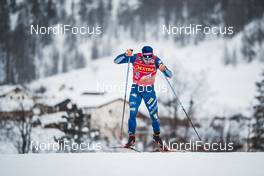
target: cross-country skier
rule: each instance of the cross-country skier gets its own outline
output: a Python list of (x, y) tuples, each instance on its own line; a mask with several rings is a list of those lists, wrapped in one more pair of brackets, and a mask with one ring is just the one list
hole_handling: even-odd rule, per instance
[(118, 55), (114, 61), (117, 65), (118, 64), (128, 63), (129, 59), (133, 66), (133, 83), (131, 89), (129, 100), (130, 110), (130, 116), (128, 122), (128, 132), (129, 136), (128, 141), (125, 145), (127, 149), (135, 144), (136, 122), (136, 117), (140, 104), (143, 99), (148, 110), (152, 121), (152, 125), (154, 133), (152, 138), (159, 147), (164, 149), (163, 143), (160, 137), (160, 123), (158, 117), (158, 110), (157, 99), (154, 87), (155, 77), (158, 68), (162, 72), (163, 72), (166, 77), (171, 77), (172, 75), (171, 71), (164, 65), (160, 58), (154, 55), (152, 47), (148, 46), (144, 46), (142, 49), (142, 53), (132, 54), (133, 50), (131, 49), (127, 49), (126, 53)]

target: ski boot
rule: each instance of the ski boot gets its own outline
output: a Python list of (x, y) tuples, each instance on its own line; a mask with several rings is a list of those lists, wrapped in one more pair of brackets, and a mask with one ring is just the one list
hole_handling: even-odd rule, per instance
[(159, 134), (161, 134), (159, 132), (155, 132), (153, 135), (153, 139), (156, 145), (158, 146), (159, 150), (159, 151), (166, 152), (164, 151), (169, 151), (169, 149), (166, 145), (166, 143), (165, 145), (161, 139)]
[(123, 146), (126, 148), (133, 148), (133, 147), (135, 144), (135, 134), (129, 134), (128, 142)]

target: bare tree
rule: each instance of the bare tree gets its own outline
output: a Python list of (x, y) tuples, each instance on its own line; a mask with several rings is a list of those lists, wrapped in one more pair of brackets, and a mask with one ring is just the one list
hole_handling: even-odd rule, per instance
[(15, 145), (19, 153), (24, 154), (24, 153), (28, 153), (30, 150), (31, 137), (32, 125), (32, 116), (30, 115), (28, 116), (25, 112), (24, 108), (23, 103), (20, 103), (21, 111), (21, 116), (17, 119), (15, 121), (15, 127), (17, 127), (20, 137), (17, 141)]
[[(170, 113), (172, 116), (174, 120), (173, 121), (173, 126), (175, 131), (176, 129), (176, 124), (177, 120), (179, 117), (178, 115), (179, 105), (177, 101), (176, 97), (172, 96), (171, 97), (167, 97), (169, 98), (165, 100), (164, 99), (160, 99), (160, 102), (169, 109)], [(171, 79), (172, 84), (173, 86), (176, 90), (178, 97), (180, 98), (183, 93), (185, 92), (188, 85), (188, 82), (182, 78), (181, 79), (180, 72), (178, 69), (173, 69), (174, 75)], [(174, 66), (173, 68), (175, 68)]]
[[(203, 75), (198, 75), (198, 77), (192, 75), (188, 72), (187, 72), (182, 68), (178, 65), (176, 66), (171, 67), (173, 68), (177, 68), (172, 70), (174, 74), (172, 78), (170, 80), (179, 98), (183, 103), (186, 109), (188, 108), (188, 112), (190, 117), (194, 120), (195, 120), (195, 116), (196, 110), (201, 105), (205, 98), (204, 90), (206, 83), (205, 79), (204, 79)], [(177, 101), (176, 97), (171, 94), (172, 95), (165, 98), (163, 96), (163, 99), (159, 101), (167, 108), (173, 120), (173, 122), (171, 125), (171, 136), (179, 136), (175, 134), (180, 121), (185, 124), (186, 129), (185, 133), (184, 138), (188, 136), (189, 134), (189, 127), (191, 127), (180, 119), (181, 114), (180, 116), (181, 111), (178, 100)], [(182, 100), (188, 100), (188, 104), (184, 103), (185, 101)]]

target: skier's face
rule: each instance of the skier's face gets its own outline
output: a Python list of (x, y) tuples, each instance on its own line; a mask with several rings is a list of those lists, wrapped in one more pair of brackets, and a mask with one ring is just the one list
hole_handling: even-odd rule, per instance
[(143, 59), (145, 64), (150, 64), (151, 60), (153, 55), (152, 54), (144, 55), (143, 53)]

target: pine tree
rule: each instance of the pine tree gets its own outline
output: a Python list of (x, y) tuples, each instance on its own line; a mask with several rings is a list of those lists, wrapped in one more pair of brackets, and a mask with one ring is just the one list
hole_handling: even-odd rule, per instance
[(94, 61), (95, 60), (99, 58), (99, 52), (98, 47), (96, 39), (93, 43), (91, 51), (91, 57)]
[[(87, 119), (82, 110), (83, 109), (79, 109), (76, 104), (73, 104), (67, 111), (67, 116), (62, 116), (62, 118), (65, 118), (67, 122), (66, 126), (63, 127), (63, 129), (61, 129), (64, 133), (65, 135), (59, 138), (60, 139), (54, 138), (56, 142), (61, 142), (63, 145), (63, 142), (68, 142), (71, 144), (75, 143), (80, 144), (89, 139), (89, 132), (88, 130), (90, 126), (89, 127), (89, 122), (86, 121)], [(73, 152), (77, 152), (81, 151), (79, 149), (75, 150), (72, 148), (66, 148), (65, 147), (66, 151)]]
[(256, 83), (258, 95), (256, 97), (258, 103), (255, 107), (254, 105), (254, 112), (253, 117), (255, 121), (254, 120), (253, 129), (253, 134), (254, 134), (252, 138), (252, 148), (256, 150), (264, 151), (264, 71), (262, 74), (262, 79), (261, 81)]
[[(195, 111), (194, 102), (192, 98), (189, 102), (189, 105), (188, 112), (187, 112), (193, 122), (195, 120), (194, 117)], [(188, 140), (190, 136), (189, 135), (190, 124), (188, 123), (187, 127), (186, 125), (185, 137), (186, 141)]]
[(13, 79), (11, 62), (10, 53), (10, 16), (11, 6), (7, 0), (3, 0), (2, 2), (1, 0), (0, 11), (0, 54), (0, 61), (3, 63), (5, 63), (5, 72), (4, 74), (4, 70), (0, 73), (2, 74), (0, 77), (3, 76), (4, 76), (4, 78), (0, 83), (13, 83)]

